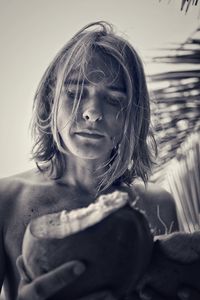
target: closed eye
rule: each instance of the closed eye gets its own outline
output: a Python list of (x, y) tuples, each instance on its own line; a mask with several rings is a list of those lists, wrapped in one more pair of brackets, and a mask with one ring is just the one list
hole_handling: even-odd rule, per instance
[(68, 98), (74, 99), (76, 95), (76, 91), (68, 90), (66, 92)]
[(118, 94), (114, 95), (109, 94), (105, 96), (105, 98), (107, 102), (108, 103), (113, 106), (122, 107), (124, 107), (126, 103), (125, 97)]
[(78, 99), (81, 95), (81, 98), (84, 97), (84, 93), (82, 92), (81, 94), (81, 90), (72, 89), (68, 88), (66, 91), (66, 94), (69, 99), (73, 100), (77, 97)]
[(107, 102), (112, 105), (117, 106), (115, 105), (119, 106), (120, 104), (120, 100), (118, 98), (110, 96), (107, 96), (106, 99)]

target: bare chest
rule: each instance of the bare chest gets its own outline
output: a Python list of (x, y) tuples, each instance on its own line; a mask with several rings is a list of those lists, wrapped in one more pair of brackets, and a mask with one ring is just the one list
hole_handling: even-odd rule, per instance
[(30, 186), (32, 187), (27, 187), (17, 196), (13, 195), (13, 200), (8, 212), (5, 229), (5, 248), (7, 253), (9, 252), (10, 256), (16, 258), (21, 252), (21, 247), (24, 233), (27, 226), (31, 219), (35, 218), (42, 215), (57, 212), (63, 210), (71, 210), (80, 207), (86, 206), (93, 200), (85, 194), (80, 191), (73, 189), (66, 188), (61, 186), (52, 187), (40, 186)]

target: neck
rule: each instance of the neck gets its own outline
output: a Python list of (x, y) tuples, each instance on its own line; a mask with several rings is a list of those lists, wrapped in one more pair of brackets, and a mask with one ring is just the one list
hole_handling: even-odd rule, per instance
[(101, 168), (102, 164), (103, 166), (103, 161), (90, 159), (82, 159), (72, 156), (71, 156), (67, 158), (67, 166), (66, 171), (62, 178), (62, 182), (85, 190), (86, 191), (90, 194), (96, 194), (100, 183), (100, 181), (99, 177), (105, 172), (105, 168)]

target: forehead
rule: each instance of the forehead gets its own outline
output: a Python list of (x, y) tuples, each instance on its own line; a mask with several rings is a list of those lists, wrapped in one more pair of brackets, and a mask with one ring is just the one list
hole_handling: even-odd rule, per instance
[[(115, 87), (118, 89), (125, 90), (125, 86), (124, 73), (122, 69), (122, 66), (118, 63), (116, 59), (109, 55), (100, 51), (95, 51), (90, 55), (86, 58), (86, 62), (81, 66), (81, 74), (80, 81), (83, 81), (87, 83), (106, 85)], [(75, 82), (76, 84), (79, 74), (80, 70), (80, 66), (76, 66), (71, 73), (66, 81)]]

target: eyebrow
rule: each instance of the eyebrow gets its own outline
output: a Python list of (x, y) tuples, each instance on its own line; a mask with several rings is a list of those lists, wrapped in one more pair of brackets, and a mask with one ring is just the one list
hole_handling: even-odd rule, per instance
[[(81, 80), (73, 79), (68, 79), (63, 83), (66, 85), (80, 85), (85, 84), (83, 85), (87, 85), (90, 83), (86, 80), (80, 79)], [(107, 88), (113, 91), (117, 91), (122, 93), (125, 94), (126, 92), (126, 91), (125, 87), (120, 86), (108, 85)]]

